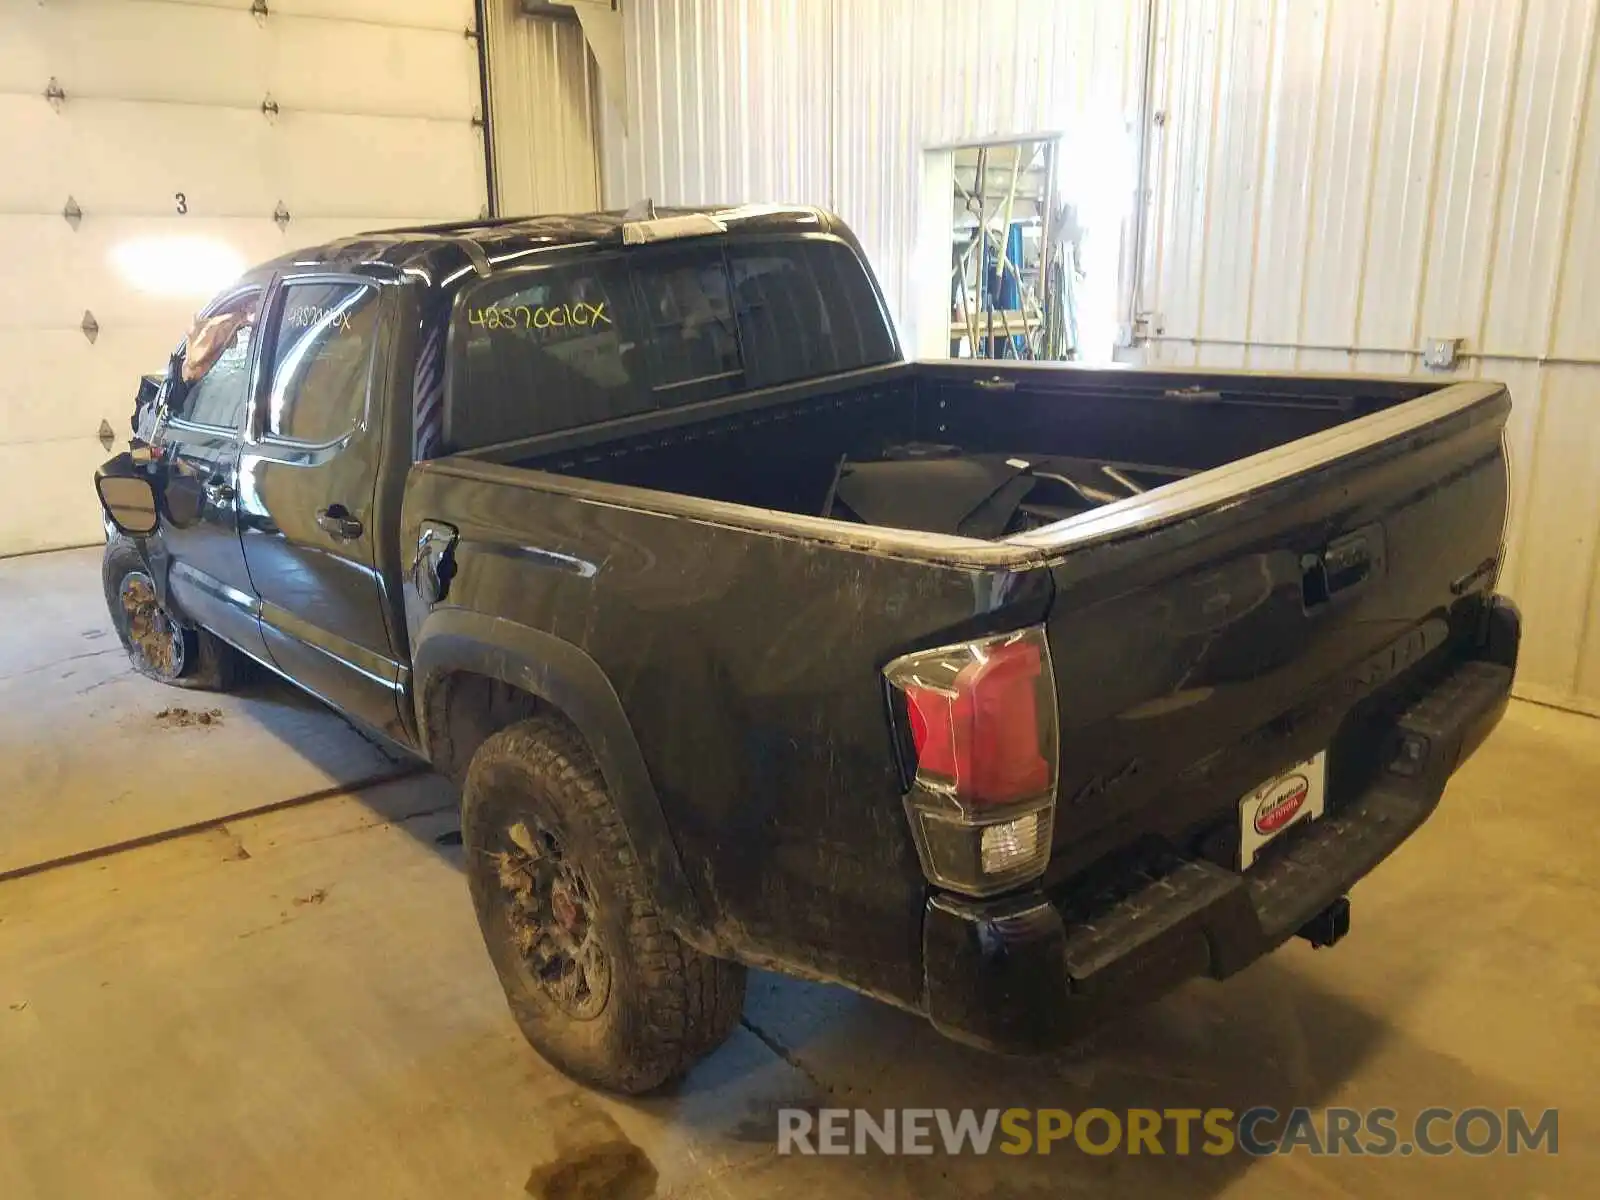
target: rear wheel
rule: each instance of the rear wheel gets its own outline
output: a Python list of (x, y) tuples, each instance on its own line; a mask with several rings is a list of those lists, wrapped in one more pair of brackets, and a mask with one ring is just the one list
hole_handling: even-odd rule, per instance
[(151, 679), (186, 689), (227, 691), (243, 680), (250, 666), (246, 657), (208, 631), (185, 628), (161, 605), (150, 572), (132, 541), (118, 537), (108, 542), (103, 561), (103, 584), (108, 608), (115, 628), (134, 668)]
[(518, 1024), (528, 1041), (551, 1063), (577, 1080), (629, 1095), (650, 1091), (679, 1075), (728, 1036), (742, 1012), (745, 968), (701, 954), (666, 928), (648, 893), (647, 880), (596, 764), (578, 735), (558, 717), (540, 716), (518, 723), (486, 739), (468, 769), (463, 798), (463, 836), (469, 884), (483, 936)]

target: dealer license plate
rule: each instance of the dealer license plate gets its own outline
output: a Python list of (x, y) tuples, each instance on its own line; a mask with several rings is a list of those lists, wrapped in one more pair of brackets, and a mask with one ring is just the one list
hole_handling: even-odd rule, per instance
[(1322, 816), (1325, 806), (1326, 756), (1325, 750), (1257, 787), (1240, 800), (1240, 870), (1248, 868), (1271, 841), (1293, 825)]

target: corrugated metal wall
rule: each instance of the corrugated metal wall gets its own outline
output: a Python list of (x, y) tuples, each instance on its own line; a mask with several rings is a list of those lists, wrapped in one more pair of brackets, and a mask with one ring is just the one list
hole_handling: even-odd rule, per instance
[(1163, 333), (1151, 348), (1156, 362), (1261, 368), (1404, 373), (1423, 371), (1418, 350), (1428, 336), (1463, 336), (1469, 356), (1457, 373), (1504, 380), (1512, 391), (1513, 513), (1503, 585), (1524, 607), (1527, 635), (1518, 686), (1530, 697), (1600, 712), (1600, 237), (1600, 98), (1596, 0), (1165, 0), (1159, 5), (1151, 218), (1142, 301)]
[(1051, 129), (1067, 134), (1069, 169), (1098, 170), (1072, 148), (1093, 145), (1106, 128), (1132, 139), (1139, 96), (1144, 4), (1141, 0), (1062, 3), (1046, 0), (876, 0), (872, 4), (841, 0), (634, 0), (623, 5), (628, 63), (628, 117), (606, 104), (603, 143), (605, 194), (609, 205), (623, 205), (647, 195), (660, 203), (784, 200), (824, 204), (840, 212), (864, 242), (897, 317), (909, 313), (913, 285), (911, 259), (924, 146)]
[[(1510, 436), (1516, 478), (1504, 584), (1525, 607), (1528, 634), (1519, 686), (1528, 696), (1600, 712), (1600, 399), (1600, 124), (1595, 0), (1157, 0), (1150, 216), (1139, 305), (1160, 318), (1153, 360), (1285, 370), (1417, 372), (1423, 337), (1464, 336), (1469, 354), (1460, 373), (1506, 380), (1516, 401)], [(883, 0), (868, 5), (841, 0), (633, 0), (625, 5), (628, 114), (603, 103), (603, 174), (606, 203), (789, 200), (828, 203), (858, 230), (903, 325), (912, 307), (923, 148), (935, 144), (1049, 129), (1066, 132), (1065, 171), (1107, 171), (1139, 114), (1145, 0)]]
[(485, 7), (498, 212), (509, 214), (591, 211), (601, 206), (597, 94), (597, 79), (581, 26), (575, 19), (519, 16), (517, 0), (493, 0)]

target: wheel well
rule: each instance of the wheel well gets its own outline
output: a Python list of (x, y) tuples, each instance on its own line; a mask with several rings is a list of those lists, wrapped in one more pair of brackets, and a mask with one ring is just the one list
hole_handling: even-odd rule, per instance
[[(463, 666), (425, 670), (419, 704), (425, 724), (428, 756), (434, 769), (462, 786), (474, 754), (491, 735), (534, 716), (553, 717), (569, 727), (580, 744), (596, 758), (609, 795), (617, 806), (634, 852), (647, 864), (653, 897), (673, 932), (707, 953), (726, 954), (712, 934), (678, 856), (674, 840), (640, 752), (626, 725), (614, 731), (609, 759), (597, 752), (606, 742), (594, 743), (563, 705), (498, 678)], [(597, 721), (596, 735), (604, 737), (606, 717), (588, 714)], [(552, 653), (559, 658), (564, 644), (551, 640)], [(600, 684), (605, 682), (591, 662), (587, 664)], [(496, 669), (493, 656), (479, 662)], [(616, 715), (625, 721), (619, 706)]]
[(426, 698), (430, 759), (435, 769), (457, 783), (463, 780), (472, 757), (483, 741), (496, 732), (546, 709), (544, 702), (532, 694), (498, 679), (467, 671), (446, 674), (430, 686)]

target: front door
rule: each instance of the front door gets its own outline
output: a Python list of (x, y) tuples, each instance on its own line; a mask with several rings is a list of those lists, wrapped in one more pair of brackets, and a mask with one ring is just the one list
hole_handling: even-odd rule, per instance
[(381, 423), (371, 392), (387, 289), (370, 279), (317, 275), (285, 278), (271, 298), (263, 336), (264, 381), (240, 464), (240, 517), (244, 554), (260, 600), (262, 633), (273, 661), (290, 677), (366, 725), (394, 736), (399, 730), (400, 665), (394, 655), (375, 566), (373, 506), (381, 460)]
[(152, 444), (166, 465), (160, 542), (169, 557), (168, 585), (177, 608), (191, 619), (259, 658), (265, 653), (256, 615), (256, 603), (238, 533), (236, 500), (241, 439), (251, 382), (262, 291), (255, 287), (223, 298), (202, 315), (185, 348), (184, 373), (199, 376), (187, 381), (180, 377), (171, 384)]

